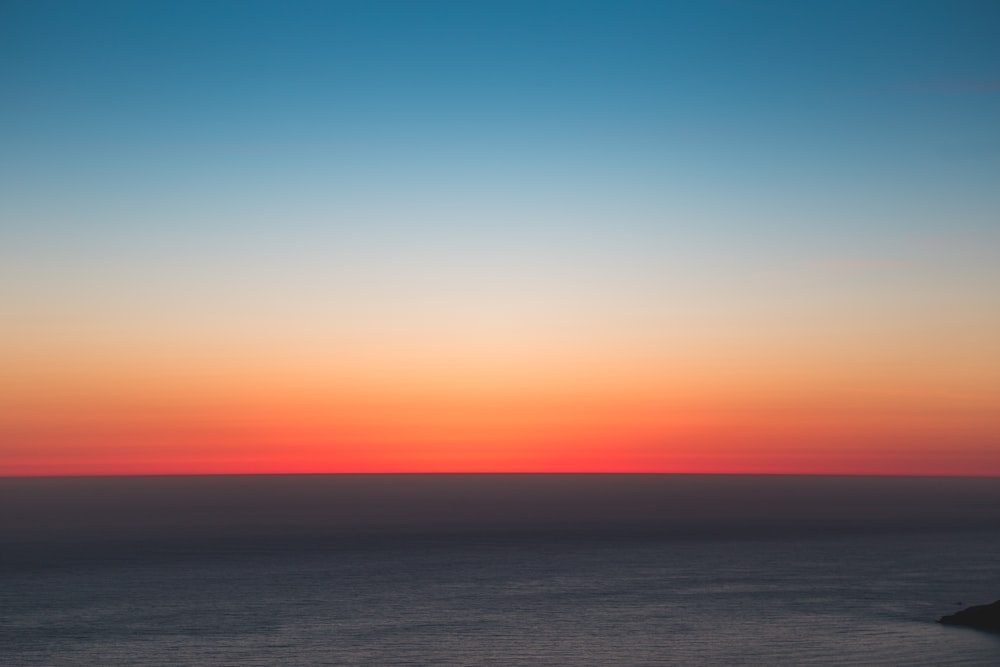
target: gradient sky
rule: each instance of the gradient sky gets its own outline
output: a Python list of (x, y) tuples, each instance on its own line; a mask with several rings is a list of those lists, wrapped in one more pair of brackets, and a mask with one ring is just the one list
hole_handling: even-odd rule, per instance
[(704, 471), (1000, 475), (1000, 44), (996, 1), (914, 1), (471, 2), (87, 1), (4, 0), (0, 19), (0, 475), (243, 472), (438, 471)]

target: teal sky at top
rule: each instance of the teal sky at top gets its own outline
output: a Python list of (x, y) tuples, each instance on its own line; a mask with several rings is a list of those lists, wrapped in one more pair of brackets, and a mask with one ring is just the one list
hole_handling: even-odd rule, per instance
[[(476, 248), (539, 251), (525, 260), (540, 277), (547, 266), (586, 273), (611, 256), (609, 273), (638, 264), (731, 270), (733, 260), (762, 271), (802, 262), (906, 262), (925, 250), (919, 239), (959, 238), (953, 259), (995, 240), (1000, 208), (1000, 5), (992, 1), (794, 2), (704, 0), (688, 2), (476, 2), (82, 1), (9, 0), (0, 7), (0, 233), (9, 284), (58, 283), (77, 271), (121, 284), (156, 270), (181, 284), (188, 270), (208, 280), (212, 260), (250, 276), (280, 276), (284, 267), (357, 262), (413, 262), (415, 274)], [(180, 270), (192, 244), (212, 257)]]

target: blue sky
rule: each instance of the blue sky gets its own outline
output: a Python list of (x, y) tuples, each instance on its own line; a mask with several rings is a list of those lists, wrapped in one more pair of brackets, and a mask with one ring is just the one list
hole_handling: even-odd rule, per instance
[(997, 51), (993, 28), (1000, 12), (992, 2), (788, 3), (754, 2), (495, 3), (339, 2), (15, 2), (4, 5), (4, 139), (22, 171), (39, 170), (38, 178), (91, 176), (97, 186), (146, 177), (184, 188), (191, 172), (293, 186), (303, 173), (335, 186), (343, 168), (379, 187), (379, 179), (457, 178), (518, 183), (520, 172), (579, 181), (634, 180), (653, 188), (667, 188), (675, 171), (708, 188), (764, 188), (777, 195), (782, 180), (819, 189), (856, 188), (860, 196), (873, 171), (885, 179), (888, 190), (918, 197), (915, 181), (940, 189), (985, 186), (990, 165), (971, 166), (997, 157)]
[(537, 229), (542, 217), (555, 235), (614, 227), (611, 238), (653, 242), (672, 230), (710, 246), (729, 237), (741, 251), (793, 244), (809, 261), (815, 245), (849, 253), (915, 236), (992, 231), (1000, 204), (996, 179), (1000, 148), (1000, 49), (993, 31), (1000, 12), (993, 2), (535, 2), (15, 2), (5, 3), (0, 75), (7, 101), (0, 113), (6, 217), (29, 236), (42, 230), (128, 244), (133, 236), (196, 238), (211, 231), (295, 229), (306, 235), (353, 226), (356, 218), (390, 229), (464, 225)]

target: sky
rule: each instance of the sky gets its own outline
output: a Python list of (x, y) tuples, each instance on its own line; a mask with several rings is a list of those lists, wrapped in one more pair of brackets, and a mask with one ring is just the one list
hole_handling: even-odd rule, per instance
[(996, 2), (706, 0), (687, 2), (260, 1), (4, 1), (0, 16), (0, 475), (351, 472), (667, 472), (1000, 475), (1000, 43)]

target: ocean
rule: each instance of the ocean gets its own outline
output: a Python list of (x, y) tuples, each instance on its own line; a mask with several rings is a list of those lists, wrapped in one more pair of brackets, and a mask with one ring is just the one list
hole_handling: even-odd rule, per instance
[(0, 663), (7, 666), (302, 665), (1000, 665), (1000, 634), (936, 624), (942, 614), (1000, 599), (1000, 479), (665, 475), (319, 475), (295, 476), (0, 479)]

